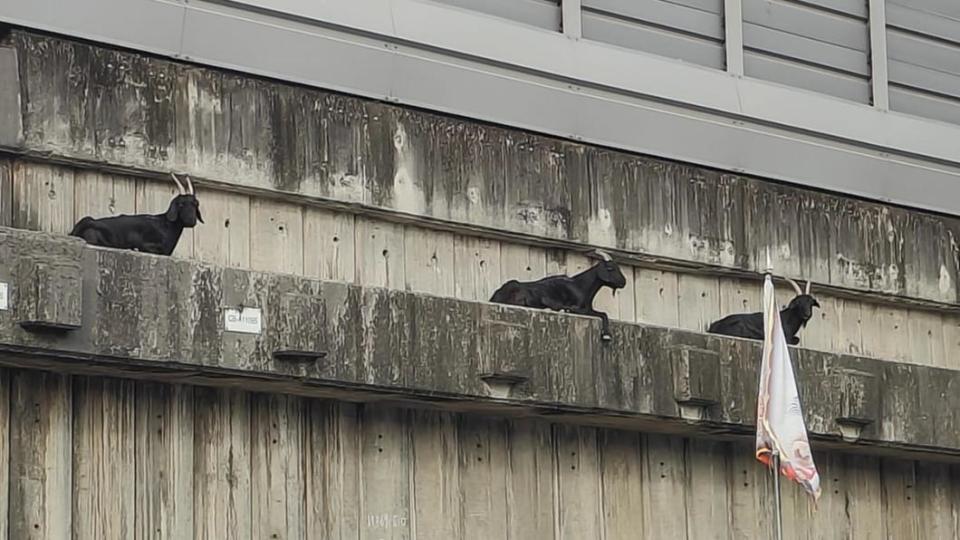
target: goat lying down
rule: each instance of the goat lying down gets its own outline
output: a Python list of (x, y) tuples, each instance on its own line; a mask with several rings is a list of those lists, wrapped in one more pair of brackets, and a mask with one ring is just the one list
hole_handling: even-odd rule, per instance
[(602, 332), (601, 337), (605, 342), (611, 339), (608, 316), (604, 313), (593, 309), (593, 301), (600, 288), (607, 286), (614, 290), (623, 288), (626, 283), (625, 277), (610, 255), (597, 249), (592, 256), (600, 259), (599, 263), (573, 277), (564, 275), (550, 276), (533, 282), (507, 281), (491, 297), (490, 302), (534, 308), (568, 312), (602, 318)]
[[(786, 308), (780, 311), (782, 328), (788, 344), (796, 345), (800, 342), (797, 333), (805, 326), (812, 316), (814, 307), (821, 307), (816, 299), (810, 295), (810, 284), (808, 280), (805, 291), (793, 280), (786, 279), (793, 287), (797, 294), (790, 302)], [(712, 323), (707, 332), (717, 334), (760, 340), (764, 340), (764, 322), (762, 313), (751, 313), (730, 315)]]
[(172, 172), (171, 177), (178, 187), (179, 193), (171, 202), (167, 211), (162, 214), (152, 215), (145, 214), (116, 216), (96, 219), (89, 217), (82, 218), (74, 227), (69, 235), (82, 238), (89, 244), (103, 247), (132, 250), (168, 256), (174, 251), (184, 229), (194, 227), (198, 221), (203, 223), (198, 202), (190, 177), (186, 176), (187, 188), (185, 188)]

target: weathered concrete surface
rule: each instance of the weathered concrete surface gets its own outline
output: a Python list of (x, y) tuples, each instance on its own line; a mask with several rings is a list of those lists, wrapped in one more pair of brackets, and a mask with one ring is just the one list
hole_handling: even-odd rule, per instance
[[(407, 407), (381, 402), (360, 403), (193, 385), (0, 367), (0, 534), (12, 540), (242, 539), (405, 540), (696, 540), (771, 539), (770, 474), (754, 459), (752, 439), (725, 441), (702, 437), (572, 425), (561, 417), (523, 418)], [(797, 485), (783, 483), (783, 518), (789, 539), (914, 540), (956, 540), (960, 527), (960, 461), (926, 453), (910, 460), (866, 455), (868, 448), (835, 452), (820, 440), (813, 447), (824, 490), (815, 508)]]
[(957, 303), (960, 221), (766, 182), (417, 111), (59, 39), (14, 32), (9, 43), (19, 54), (23, 144), (6, 147), (14, 151), (151, 171), (179, 170), (238, 189), (267, 190), (447, 222), (467, 228), (481, 228), (608, 247), (689, 264), (753, 271), (764, 268), (766, 251), (770, 247), (778, 273), (836, 286), (949, 303)]
[(12, 202), (13, 193), (12, 174), (9, 160), (0, 159), (0, 226), (12, 226), (13, 217), (12, 212), (13, 207)]
[[(755, 414), (760, 349), (758, 343), (647, 326), (616, 324), (611, 346), (600, 343), (598, 320), (280, 275), (222, 268), (136, 253), (88, 248), (71, 238), (0, 228), (0, 279), (11, 285), (11, 311), (0, 311), (0, 346), (19, 359), (41, 356), (63, 369), (92, 364), (159, 373), (179, 373), (178, 380), (231, 375), (243, 386), (256, 389), (260, 381), (283, 380), (294, 393), (324, 386), (406, 395), (412, 400), (467, 401), (537, 409), (541, 413), (580, 414), (649, 423), (689, 421), (709, 432), (748, 432)], [(842, 428), (862, 427), (861, 440), (878, 445), (960, 454), (960, 372), (796, 349), (797, 374), (811, 432), (838, 440)], [(82, 295), (81, 328), (69, 333), (36, 333), (22, 327), (23, 286), (36, 287), (36, 275), (22, 269), (38, 267), (79, 268), (83, 282), (64, 282), (59, 296), (48, 301), (67, 302)], [(244, 306), (263, 309), (263, 335), (243, 334), (224, 331), (224, 309)], [(504, 399), (494, 399), (482, 376), (491, 373), (520, 374), (528, 379)], [(307, 351), (325, 355), (319, 361), (294, 363), (274, 359), (277, 350)], [(62, 279), (62, 274), (46, 273), (49, 279)]]
[(0, 146), (16, 146), (22, 144), (22, 115), (20, 99), (20, 85), (17, 55), (16, 49), (0, 47)]

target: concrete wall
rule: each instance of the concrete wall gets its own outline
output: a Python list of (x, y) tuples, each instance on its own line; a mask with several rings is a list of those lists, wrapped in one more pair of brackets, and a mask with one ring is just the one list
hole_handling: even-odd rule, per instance
[[(767, 537), (770, 529), (769, 480), (753, 459), (751, 444), (593, 428), (533, 419), (515, 419), (369, 403), (359, 404), (254, 392), (0, 368), (0, 458), (8, 467), (0, 467), (0, 538), (23, 539), (210, 539), (268, 538), (341, 540), (464, 539), (582, 540), (591, 538), (754, 539)], [(816, 513), (791, 484), (784, 488), (785, 538), (954, 538), (958, 533), (960, 470), (956, 465), (818, 451), (815, 456), (824, 484), (824, 495)]]
[(860, 293), (879, 292), (944, 306), (958, 302), (958, 220), (784, 186), (752, 178), (664, 161), (349, 97), (62, 40), (15, 32), (10, 39), (18, 57), (23, 128), (14, 151), (65, 160), (160, 173), (173, 169), (189, 172), (205, 182), (258, 195), (279, 194), (407, 219), (570, 246), (597, 245), (618, 249), (630, 256), (666, 259), (689, 266), (748, 272), (762, 271), (768, 247), (779, 273)]
[[(614, 323), (612, 343), (599, 341), (599, 319), (434, 297), (427, 295), (198, 264), (166, 257), (90, 248), (77, 239), (0, 228), (0, 281), (8, 285), (8, 309), (0, 312), (0, 351), (8, 351), (7, 365), (178, 380), (178, 376), (209, 383), (257, 381), (257, 390), (365, 400), (389, 397), (468, 410), (565, 418), (576, 422), (657, 431), (752, 434), (761, 348), (758, 342), (634, 324)], [(799, 349), (793, 354), (809, 430), (826, 443), (863, 452), (960, 455), (960, 371)], [(243, 332), (226, 324), (230, 309), (260, 309), (261, 325)], [(519, 377), (514, 384), (503, 384), (502, 375)]]
[[(577, 272), (590, 263), (580, 252), (592, 246), (612, 247), (625, 265), (629, 286), (615, 298), (604, 291), (596, 303), (617, 319), (699, 330), (724, 314), (759, 309), (759, 277), (755, 272), (769, 247), (779, 273), (813, 279), (823, 309), (802, 335), (804, 347), (942, 366), (960, 366), (960, 309), (957, 305), (957, 220), (882, 206), (425, 113), (57, 39), (14, 33), (5, 54), (20, 68), (10, 98), (23, 122), (8, 122), (10, 150), (31, 158), (0, 160), (0, 224), (63, 233), (81, 216), (162, 211), (173, 191), (164, 174), (168, 167), (192, 172), (198, 180), (208, 223), (182, 239), (176, 255), (231, 266), (289, 273), (475, 300), (486, 299), (505, 279), (534, 279), (549, 273)], [(789, 299), (790, 288), (781, 287), (782, 301)]]
[[(536, 279), (546, 274), (579, 272), (593, 263), (575, 249), (547, 248), (517, 240), (492, 238), (474, 230), (454, 232), (429, 223), (398, 222), (383, 216), (365, 215), (289, 199), (224, 191), (215, 185), (198, 190), (205, 224), (183, 236), (175, 256), (238, 268), (285, 273), (469, 300), (487, 300), (498, 285), (509, 279)], [(883, 302), (821, 289), (817, 293), (822, 308), (800, 337), (805, 348), (946, 367), (960, 367), (960, 312), (931, 309), (903, 302)], [(12, 179), (15, 210), (9, 219), (15, 227), (66, 234), (80, 216), (163, 211), (176, 189), (170, 181), (19, 160), (0, 162), (0, 171), (6, 170)], [(622, 263), (629, 285), (615, 296), (605, 289), (596, 301), (613, 319), (701, 331), (724, 314), (760, 310), (760, 281), (715, 273), (696, 274), (650, 266), (628, 260)], [(784, 305), (793, 294), (789, 286), (783, 283), (778, 292)]]

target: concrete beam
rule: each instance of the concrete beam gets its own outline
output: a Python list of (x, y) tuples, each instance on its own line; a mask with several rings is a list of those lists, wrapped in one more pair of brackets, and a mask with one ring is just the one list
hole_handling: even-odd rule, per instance
[[(598, 320), (577, 316), (453, 300), (404, 292), (203, 265), (183, 260), (88, 247), (72, 238), (0, 228), (0, 281), (9, 287), (9, 309), (0, 312), (0, 364), (81, 372), (94, 372), (206, 384), (232, 384), (250, 389), (366, 400), (392, 398), (453, 408), (574, 417), (578, 421), (657, 431), (694, 430), (710, 434), (750, 434), (755, 414), (760, 348), (756, 342), (640, 325), (614, 324), (612, 345), (601, 344)], [(820, 438), (840, 443), (841, 439), (891, 449), (960, 455), (960, 372), (793, 348), (809, 429)], [(58, 293), (36, 295), (37, 288)], [(22, 322), (46, 322), (38, 328)]]
[(12, 91), (23, 97), (22, 143), (5, 146), (7, 151), (68, 163), (165, 177), (169, 169), (187, 172), (207, 186), (371, 214), (481, 236), (497, 236), (575, 248), (604, 247), (642, 262), (692, 271), (756, 275), (764, 269), (768, 251), (778, 273), (856, 295), (877, 294), (902, 302), (955, 311), (960, 294), (960, 220), (772, 183), (751, 178), (347, 96), (67, 40), (15, 31), (9, 41), (24, 77)]

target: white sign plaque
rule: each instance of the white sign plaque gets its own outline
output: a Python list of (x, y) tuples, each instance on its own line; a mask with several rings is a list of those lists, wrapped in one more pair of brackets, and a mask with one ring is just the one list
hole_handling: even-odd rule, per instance
[(5, 310), (9, 309), (8, 306), (8, 284), (0, 282), (0, 310)]
[(229, 308), (225, 310), (225, 331), (250, 334), (260, 334), (262, 330), (262, 311), (258, 308), (249, 308), (235, 309)]

